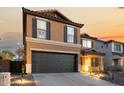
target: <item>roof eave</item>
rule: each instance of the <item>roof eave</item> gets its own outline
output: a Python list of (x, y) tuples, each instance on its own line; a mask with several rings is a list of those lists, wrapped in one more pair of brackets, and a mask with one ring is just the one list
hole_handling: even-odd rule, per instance
[(105, 54), (106, 53), (97, 52), (87, 51), (83, 50), (82, 52), (81, 50), (81, 54), (86, 54), (97, 55), (104, 56)]
[(64, 21), (60, 19), (57, 19), (53, 17), (48, 16), (50, 17), (40, 14), (42, 13), (40, 13), (36, 11), (30, 10), (23, 7), (23, 9), (22, 7), (23, 13), (24, 13), (36, 16), (48, 19), (60, 22), (67, 24), (68, 24), (81, 28), (85, 25), (83, 24), (81, 24), (73, 22)]

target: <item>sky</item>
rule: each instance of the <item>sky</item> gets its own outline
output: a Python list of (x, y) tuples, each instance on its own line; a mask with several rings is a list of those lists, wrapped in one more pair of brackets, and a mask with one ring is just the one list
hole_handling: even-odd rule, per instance
[[(58, 8), (57, 7), (53, 8), (46, 8), (40, 7), (42, 8), (34, 7), (27, 7), (28, 9), (35, 10), (53, 9), (57, 9), (59, 11), (67, 17), (73, 21), (76, 22), (84, 24), (84, 26), (85, 27), (81, 28), (81, 33), (87, 33), (92, 36), (97, 37), (100, 39), (105, 40), (109, 40), (111, 39), (119, 41), (124, 42), (124, 9), (122, 8), (112, 7), (114, 8), (108, 7), (109, 8), (100, 7), (102, 8), (97, 7), (91, 8), (93, 7), (87, 8), (83, 8), (85, 7), (80, 8), (76, 8), (72, 7), (68, 8), (64, 7)], [(22, 11), (20, 7), (15, 7), (11, 8), (7, 7), (1, 7), (0, 10), (0, 40), (0, 49), (9, 50), (15, 51), (17, 47), (18, 44), (22, 44)]]

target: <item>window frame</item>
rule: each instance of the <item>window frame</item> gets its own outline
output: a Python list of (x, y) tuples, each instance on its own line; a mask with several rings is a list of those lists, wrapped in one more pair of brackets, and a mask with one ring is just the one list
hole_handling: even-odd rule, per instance
[[(75, 35), (75, 27), (71, 26), (68, 26), (67, 24), (67, 42), (70, 43), (74, 43)], [(71, 34), (69, 32), (68, 28), (72, 28), (74, 30), (70, 30)], [(71, 32), (72, 31), (74, 32)]]
[(119, 59), (113, 59), (113, 66), (119, 66)]
[[(119, 43), (113, 43), (113, 48), (114, 52), (121, 53), (123, 53), (123, 45)], [(118, 50), (117, 46), (120, 46), (120, 50)]]
[[(47, 39), (47, 29), (48, 31), (47, 24), (47, 20), (45, 20), (37, 18), (36, 20), (37, 26), (36, 25), (37, 37), (38, 39), (45, 40)], [(45, 26), (46, 24), (46, 29), (38, 28), (38, 21), (41, 21), (46, 23)], [(41, 32), (40, 33), (43, 32), (45, 32), (44, 36), (45, 35), (43, 39), (42, 36), (43, 38), (42, 34), (40, 38), (39, 35), (41, 35), (39, 33), (40, 30)], [(38, 30), (39, 30), (39, 31), (38, 31)]]
[[(84, 48), (93, 48), (92, 43), (93, 45), (93, 41), (89, 39), (81, 38), (81, 44), (82, 42), (81, 47)], [(88, 46), (88, 42), (90, 41), (90, 46)], [(84, 44), (84, 42), (85, 42), (85, 43)]]
[(91, 58), (91, 65), (92, 67), (96, 67), (100, 66), (100, 58)]

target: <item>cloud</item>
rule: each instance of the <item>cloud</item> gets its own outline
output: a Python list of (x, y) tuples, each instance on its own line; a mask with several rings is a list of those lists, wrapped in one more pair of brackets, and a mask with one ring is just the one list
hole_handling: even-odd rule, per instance
[(22, 44), (22, 33), (20, 32), (5, 32), (7, 33), (3, 33), (0, 37), (1, 38), (0, 43), (0, 49), (11, 50), (15, 50), (17, 46), (17, 44), (18, 42)]

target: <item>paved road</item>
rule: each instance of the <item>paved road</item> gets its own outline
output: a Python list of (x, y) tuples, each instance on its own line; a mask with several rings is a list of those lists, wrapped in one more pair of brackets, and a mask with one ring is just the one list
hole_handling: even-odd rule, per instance
[(89, 76), (84, 75), (79, 73), (46, 73), (48, 74), (44, 73), (46, 74), (33, 74), (34, 79), (37, 86), (116, 86), (116, 84), (108, 82), (109, 81), (105, 81), (100, 79), (93, 78)]

